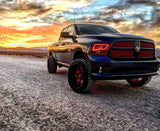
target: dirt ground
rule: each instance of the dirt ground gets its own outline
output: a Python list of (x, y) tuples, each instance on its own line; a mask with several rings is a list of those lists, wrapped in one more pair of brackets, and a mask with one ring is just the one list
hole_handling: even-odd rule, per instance
[(142, 88), (136, 88), (128, 85), (125, 80), (107, 81), (96, 81), (96, 87), (90, 93), (82, 94), (75, 93), (69, 88), (67, 77), (67, 68), (59, 68), (56, 74), (48, 74), (46, 66), (46, 58), (40, 58), (24, 56), (14, 56), (0, 55), (0, 131), (37, 131), (56, 130), (60, 131), (71, 130), (84, 130), (92, 131), (90, 130), (101, 131), (105, 130), (108, 131), (117, 130), (128, 131), (160, 131), (160, 76), (154, 76), (151, 82)]

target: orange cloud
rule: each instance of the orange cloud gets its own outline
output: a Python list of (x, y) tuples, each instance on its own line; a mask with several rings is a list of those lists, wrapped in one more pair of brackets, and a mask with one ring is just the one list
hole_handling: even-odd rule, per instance
[(46, 26), (38, 27), (34, 27), (30, 29), (26, 30), (19, 30), (13, 27), (8, 27), (0, 26), (0, 46), (5, 47), (19, 47), (17, 46), (26, 47), (43, 47), (48, 46), (49, 43), (53, 43), (57, 41), (58, 41), (59, 36), (60, 32), (64, 26), (68, 25), (67, 22), (66, 24), (58, 25), (55, 24)]

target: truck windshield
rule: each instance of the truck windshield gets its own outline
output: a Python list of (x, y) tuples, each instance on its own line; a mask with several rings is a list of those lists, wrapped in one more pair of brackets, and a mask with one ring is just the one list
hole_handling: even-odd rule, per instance
[(109, 33), (119, 33), (119, 32), (112, 28), (105, 26), (96, 25), (84, 24), (77, 24), (77, 26), (79, 34), (94, 34)]

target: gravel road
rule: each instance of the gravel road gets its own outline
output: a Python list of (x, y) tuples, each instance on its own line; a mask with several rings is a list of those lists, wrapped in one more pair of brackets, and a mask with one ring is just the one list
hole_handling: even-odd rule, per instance
[(37, 131), (41, 130), (44, 131), (48, 130), (52, 131), (56, 130), (60, 131), (71, 130), (93, 130), (97, 131), (102, 130), (110, 131), (114, 130), (131, 131), (160, 131), (160, 76), (154, 76), (151, 82), (142, 88), (137, 88), (130, 86), (123, 80), (115, 81), (96, 81), (96, 87), (90, 93), (84, 94), (76, 94), (69, 87), (67, 79), (67, 68), (59, 68), (56, 74), (48, 74), (46, 67), (46, 58), (39, 58), (23, 56), (14, 56), (0, 55), (0, 131)]

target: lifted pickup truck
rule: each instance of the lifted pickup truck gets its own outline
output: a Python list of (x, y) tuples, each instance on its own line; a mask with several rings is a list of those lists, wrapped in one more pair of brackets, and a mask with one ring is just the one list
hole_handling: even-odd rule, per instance
[(91, 90), (94, 86), (96, 80), (108, 80), (125, 79), (130, 85), (135, 86), (142, 86), (151, 80), (151, 77), (158, 74), (157, 71), (159, 68), (159, 61), (155, 54), (156, 50), (155, 45), (153, 40), (145, 38), (141, 36), (132, 35), (128, 34), (122, 34), (114, 29), (107, 26), (98, 25), (90, 24), (73, 24), (68, 26), (63, 29), (60, 35), (59, 41), (56, 43), (48, 45), (48, 73), (56, 73), (57, 65), (61, 67), (69, 67), (68, 76), (69, 85), (75, 92), (80, 93), (84, 93)]

